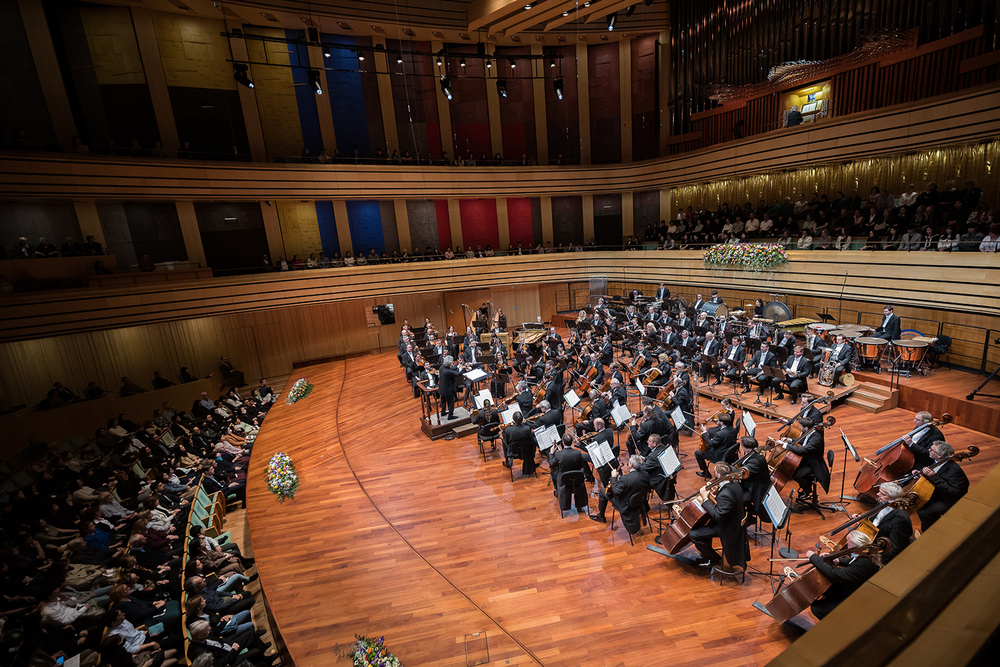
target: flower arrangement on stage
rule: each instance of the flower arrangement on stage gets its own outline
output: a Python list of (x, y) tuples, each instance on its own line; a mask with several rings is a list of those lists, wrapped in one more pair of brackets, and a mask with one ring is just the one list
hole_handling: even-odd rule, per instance
[(267, 485), (270, 491), (278, 496), (278, 501), (282, 503), (285, 498), (293, 498), (300, 483), (290, 457), (286, 453), (276, 452), (269, 461), (267, 472)]
[(305, 378), (301, 378), (294, 383), (285, 400), (285, 404), (289, 405), (308, 396), (313, 387)]
[(781, 245), (772, 243), (756, 243), (735, 245), (721, 244), (710, 247), (702, 258), (704, 264), (720, 268), (741, 268), (757, 271), (769, 270), (777, 266), (788, 262), (788, 256), (786, 251)]
[(396, 656), (389, 652), (384, 646), (384, 636), (376, 640), (372, 638), (359, 635), (355, 635), (357, 640), (354, 650), (351, 654), (355, 667), (401, 667), (401, 663)]

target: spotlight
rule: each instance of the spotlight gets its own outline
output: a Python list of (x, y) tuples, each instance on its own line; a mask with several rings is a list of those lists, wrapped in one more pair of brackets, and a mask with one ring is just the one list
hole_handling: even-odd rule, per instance
[(250, 79), (248, 75), (248, 65), (244, 63), (233, 63), (234, 74), (233, 77), (235, 81), (249, 88), (254, 88), (254, 84)]
[(609, 32), (614, 30), (618, 14), (615, 12), (607, 16), (607, 28)]
[(496, 85), (497, 91), (500, 97), (507, 98), (506, 79), (496, 79)]
[(311, 68), (307, 70), (307, 78), (309, 83), (312, 87), (317, 95), (322, 95), (321, 74), (319, 70)]
[(440, 68), (443, 64), (443, 60), (440, 54), (436, 56), (435, 63)]
[(559, 100), (563, 100), (564, 84), (564, 78), (560, 76), (561, 77), (557, 77), (553, 80), (554, 90), (556, 95)]
[(403, 64), (404, 60), (402, 55), (403, 54), (399, 53), (396, 58), (397, 65), (398, 64)]
[(511, 58), (509, 62), (510, 62), (510, 67), (512, 70), (516, 68), (516, 63), (515, 59)]
[(466, 61), (464, 57), (460, 59), (460, 64), (459, 62), (460, 67), (466, 67)]
[(492, 65), (492, 62), (490, 58), (487, 58), (485, 62), (486, 67), (487, 69), (491, 69)]
[(556, 66), (556, 60), (554, 56), (550, 56), (550, 60), (549, 65), (550, 68), (555, 68)]
[(532, 7), (532, 5), (530, 4), (525, 4), (524, 7), (525, 10), (530, 10)]
[(450, 79), (442, 76), (440, 82), (442, 92), (449, 101), (453, 98), (450, 86), (451, 84)]
[(357, 55), (359, 62), (363, 62), (365, 60), (365, 56), (364, 53), (359, 51), (357, 54)]
[(636, 9), (636, 5), (631, 5), (626, 8), (625, 15), (627, 17), (631, 17)]

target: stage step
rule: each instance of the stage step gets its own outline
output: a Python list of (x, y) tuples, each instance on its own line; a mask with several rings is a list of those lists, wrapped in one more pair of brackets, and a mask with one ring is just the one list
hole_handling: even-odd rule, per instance
[(890, 410), (898, 405), (898, 390), (891, 391), (884, 387), (867, 383), (858, 384), (854, 393), (847, 399), (845, 403), (868, 413), (875, 414)]
[(478, 426), (474, 424), (465, 424), (465, 425), (454, 428), (453, 432), (456, 438), (462, 438), (469, 435), (475, 435), (478, 430)]

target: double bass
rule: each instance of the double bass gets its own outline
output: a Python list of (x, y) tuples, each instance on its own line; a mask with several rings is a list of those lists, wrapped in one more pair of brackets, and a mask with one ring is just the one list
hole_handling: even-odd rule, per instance
[(691, 542), (690, 535), (691, 530), (702, 526), (708, 522), (709, 516), (697, 498), (704, 492), (713, 495), (712, 491), (724, 482), (729, 481), (735, 482), (746, 479), (749, 475), (749, 470), (745, 468), (739, 468), (731, 474), (709, 481), (699, 492), (680, 500), (672, 501), (676, 520), (667, 525), (660, 537), (660, 543), (670, 555), (675, 555), (684, 549)]
[(940, 419), (920, 425), (912, 430), (904, 436), (892, 441), (875, 452), (873, 459), (864, 458), (853, 486), (862, 498), (873, 501), (879, 484), (896, 480), (904, 476), (912, 470), (915, 460), (905, 443), (903, 437), (910, 437), (934, 426), (949, 423), (954, 419), (951, 414), (945, 412)]
[[(769, 438), (764, 448), (772, 450), (767, 462), (771, 470), (771, 479), (776, 491), (781, 492), (784, 487), (793, 477), (802, 460), (801, 456), (780, 446), (781, 442)], [(804, 440), (809, 434), (833, 426), (837, 420), (832, 416), (828, 416), (824, 422), (816, 425), (789, 444), (797, 445)]]

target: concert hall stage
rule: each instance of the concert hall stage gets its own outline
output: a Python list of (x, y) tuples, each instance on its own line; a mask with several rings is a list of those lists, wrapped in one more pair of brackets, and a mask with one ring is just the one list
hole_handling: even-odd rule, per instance
[[(741, 387), (738, 392), (734, 393), (732, 384), (728, 382), (713, 386), (711, 380), (707, 383), (697, 385), (697, 378), (693, 378), (693, 385), (700, 396), (721, 402), (724, 398), (729, 398), (732, 403), (742, 409), (773, 419), (783, 419), (795, 417), (801, 407), (801, 403), (791, 403), (789, 393), (785, 391), (785, 399), (779, 401), (775, 399), (773, 393), (770, 397), (771, 407), (765, 403), (771, 392), (766, 392), (758, 399), (755, 386), (749, 393), (743, 394)], [(830, 398), (833, 405), (840, 404), (858, 389), (857, 385), (846, 387), (839, 385), (835, 387), (823, 387), (811, 379), (809, 383), (811, 393), (818, 398), (828, 396), (828, 391), (833, 391), (834, 395)]]
[[(619, 519), (614, 529), (571, 511), (562, 520), (544, 466), (536, 478), (516, 475), (513, 483), (498, 454), (484, 463), (474, 436), (429, 442), (419, 427), (420, 404), (405, 381), (393, 351), (314, 366), (307, 370), (313, 393), (291, 406), (279, 402), (271, 411), (255, 443), (249, 471), (247, 521), (260, 580), (275, 626), (297, 667), (349, 666), (349, 659), (337, 656), (359, 633), (381, 637), (405, 665), (464, 665), (468, 657), (499, 665), (764, 665), (792, 642), (797, 633), (753, 609), (752, 603), (770, 601), (772, 587), (764, 577), (748, 576), (745, 583), (710, 579), (707, 572), (646, 550), (655, 537), (645, 527), (631, 546)], [(913, 414), (898, 408), (874, 416), (840, 404), (832, 412), (862, 456), (911, 429)], [(975, 443), (983, 453), (963, 465), (974, 484), (1000, 461), (1000, 439), (950, 425), (941, 428), (958, 450)], [(290, 455), (301, 480), (295, 498), (280, 504), (266, 489), (265, 470), (276, 450)], [(791, 518), (792, 546), (803, 552), (842, 518), (805, 513)], [(681, 436), (684, 467), (678, 477), (678, 493), (685, 496), (701, 487), (692, 455), (698, 438)], [(828, 502), (838, 500), (844, 449), (831, 434), (826, 444), (835, 454), (831, 490), (820, 498)], [(767, 571), (770, 539), (751, 544), (751, 567)], [(719, 404), (702, 397), (699, 417), (704, 420)], [(777, 430), (777, 422), (760, 420), (760, 439)], [(847, 463), (848, 495), (858, 464)], [(805, 613), (796, 622), (809, 626), (812, 617)], [(864, 506), (849, 502), (850, 512)]]

